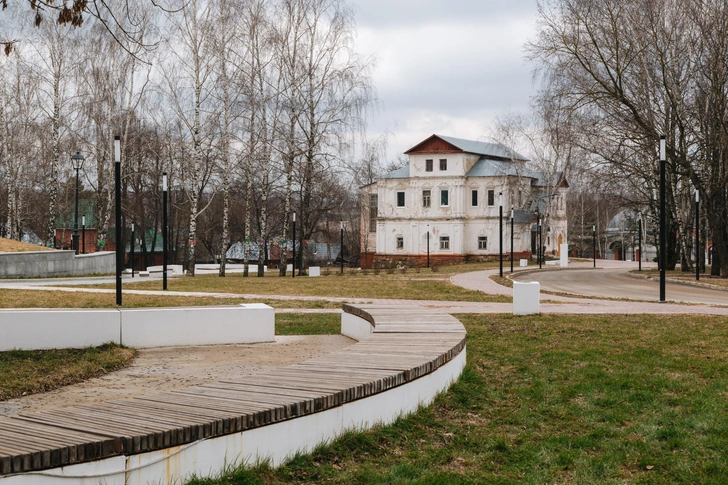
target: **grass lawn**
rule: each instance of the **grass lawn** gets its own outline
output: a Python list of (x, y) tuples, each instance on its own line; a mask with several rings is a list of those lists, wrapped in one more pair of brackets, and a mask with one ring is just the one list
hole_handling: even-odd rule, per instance
[[(170, 291), (214, 292), (244, 294), (334, 297), (355, 298), (377, 298), (430, 300), (508, 302), (512, 300), (508, 296), (488, 295), (481, 292), (463, 289), (448, 281), (449, 274), (419, 274), (409, 271), (403, 275), (399, 272), (392, 274), (383, 271), (378, 274), (364, 274), (338, 276), (334, 275), (311, 278), (307, 277), (283, 278), (269, 273), (264, 277), (244, 277), (240, 274), (231, 274), (222, 279), (216, 275), (200, 275), (193, 277), (183, 277), (170, 279), (167, 284)], [(161, 285), (158, 281), (143, 281), (126, 287), (136, 289), (159, 289)], [(114, 285), (99, 285), (108, 289)]]
[[(0, 289), (0, 308), (116, 308), (114, 293), (98, 293), (66, 292), (39, 290), (20, 290)], [(243, 303), (264, 303), (274, 307), (287, 308), (341, 308), (341, 303), (321, 301), (256, 299), (199, 297), (186, 297), (170, 295), (143, 295), (123, 294), (123, 308), (153, 307), (200, 306), (235, 305)]]
[(326, 335), (339, 334), (341, 329), (341, 314), (305, 314), (283, 313), (275, 315), (275, 327), (276, 335)]
[(16, 351), (0, 352), (0, 401), (29, 394), (47, 391), (94, 377), (123, 367), (135, 356), (135, 350), (109, 344), (94, 348), (35, 351)]
[(697, 316), (561, 316), (529, 317), (460, 315), (468, 331), (468, 366), (459, 382), (431, 406), (390, 426), (346, 436), (308, 456), (299, 457), (280, 469), (272, 470), (264, 466), (225, 473), (220, 480), (199, 480), (193, 484), (291, 483), (433, 483), (440, 484), (463, 483), (571, 483), (588, 484), (657, 483), (725, 483), (728, 475), (728, 347), (728, 318)]

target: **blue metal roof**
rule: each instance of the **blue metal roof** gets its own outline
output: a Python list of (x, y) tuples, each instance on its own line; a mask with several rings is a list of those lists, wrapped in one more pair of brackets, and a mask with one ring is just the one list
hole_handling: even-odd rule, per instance
[(383, 175), (378, 178), (385, 179), (393, 179), (410, 178), (410, 170), (409, 165), (401, 168)]
[(491, 143), (468, 140), (452, 137), (440, 135), (435, 135), (438, 137), (459, 148), (465, 152), (486, 156), (496, 157), (511, 160), (528, 161), (526, 157), (510, 149), (504, 145), (496, 143)]

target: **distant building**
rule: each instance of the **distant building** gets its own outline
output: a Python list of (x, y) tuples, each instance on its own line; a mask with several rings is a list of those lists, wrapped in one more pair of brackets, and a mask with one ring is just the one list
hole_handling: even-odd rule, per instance
[(505, 257), (510, 254), (510, 211), (514, 207), (514, 258), (528, 258), (538, 250), (538, 214), (543, 217), (542, 241), (545, 254), (558, 255), (560, 244), (567, 242), (567, 226), (565, 196), (568, 184), (560, 173), (550, 177), (526, 167), (527, 158), (502, 145), (433, 135), (406, 152), (410, 159), (405, 167), (380, 177), (377, 181), (361, 188), (361, 257), (362, 267), (367, 268), (379, 261), (408, 261), (423, 265), (429, 252), (430, 261), (451, 262), (497, 256), (499, 252), (499, 204), (504, 208), (503, 249)]

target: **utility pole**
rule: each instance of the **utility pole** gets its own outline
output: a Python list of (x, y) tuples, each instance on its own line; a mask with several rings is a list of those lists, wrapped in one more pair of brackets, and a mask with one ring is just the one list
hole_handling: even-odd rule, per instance
[(596, 268), (596, 256), (597, 252), (596, 239), (596, 229), (594, 224), (593, 226), (593, 268)]
[(292, 258), (292, 278), (295, 278), (296, 256), (296, 213), (293, 211), (292, 218), (293, 243)]

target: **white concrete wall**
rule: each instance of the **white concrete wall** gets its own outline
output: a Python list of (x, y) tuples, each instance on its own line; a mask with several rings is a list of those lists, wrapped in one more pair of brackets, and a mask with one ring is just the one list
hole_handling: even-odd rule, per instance
[(218, 476), (223, 469), (242, 463), (251, 464), (267, 460), (276, 468), (298, 453), (309, 453), (318, 445), (329, 442), (349, 430), (364, 430), (378, 424), (389, 425), (400, 417), (416, 411), (420, 405), (429, 405), (439, 393), (445, 391), (459, 377), (466, 362), (466, 348), (459, 355), (432, 373), (393, 389), (321, 412), (237, 433), (153, 452), (124, 457), (116, 457), (90, 463), (1, 478), (0, 485), (66, 485), (71, 484), (140, 485), (155, 484), (168, 485), (184, 483), (194, 475), (201, 478)]
[(263, 304), (245, 304), (234, 307), (160, 308), (134, 309), (58, 309), (0, 310), (0, 351), (17, 349), (34, 350), (57, 348), (80, 348), (112, 342), (138, 348), (165, 346), (226, 344), (269, 342), (275, 339), (275, 317), (273, 308)]
[(364, 340), (372, 334), (374, 328), (370, 322), (362, 318), (344, 311), (341, 318), (341, 334), (358, 341)]
[(199, 345), (270, 342), (275, 340), (274, 308), (263, 304), (247, 304), (234, 307), (206, 307), (127, 309), (121, 311), (122, 345), (138, 348)]
[(80, 348), (100, 345), (111, 342), (120, 344), (120, 334), (119, 311), (115, 309), (59, 309), (55, 310), (37, 309), (21, 309), (17, 310), (0, 310), (0, 352), (17, 349), (36, 350), (59, 348)]

